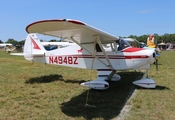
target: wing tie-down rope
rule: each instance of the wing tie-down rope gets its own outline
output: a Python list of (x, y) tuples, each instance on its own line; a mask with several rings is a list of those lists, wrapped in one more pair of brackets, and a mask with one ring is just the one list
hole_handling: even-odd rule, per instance
[[(88, 88), (87, 94), (85, 107), (92, 107), (96, 108), (96, 106), (94, 105), (90, 105), (88, 104), (89, 92), (90, 89), (89, 90)], [(89, 76), (92, 76), (92, 70), (95, 58), (96, 57), (94, 57), (92, 61), (91, 69), (90, 74)], [(96, 55), (96, 51), (97, 53), (96, 49), (96, 45), (97, 41), (95, 41), (94, 46), (94, 55)], [(90, 88), (90, 84), (89, 83), (89, 88)], [(91, 77), (91, 78), (92, 78), (93, 77)], [(89, 80), (89, 82), (90, 82), (90, 81)]]

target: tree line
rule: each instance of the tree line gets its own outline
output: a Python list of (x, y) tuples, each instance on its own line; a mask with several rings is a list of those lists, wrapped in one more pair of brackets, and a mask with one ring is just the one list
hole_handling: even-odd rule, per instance
[[(166, 33), (163, 35), (159, 35), (156, 33), (152, 34), (154, 35), (154, 40), (158, 43), (164, 42), (165, 43), (175, 43), (175, 32), (174, 34), (170, 34)], [(146, 34), (141, 36), (137, 36), (131, 35), (127, 37), (132, 38), (134, 38), (139, 41), (142, 42), (147, 43), (147, 39), (149, 36), (150, 35)]]
[[(175, 43), (175, 32), (174, 34), (170, 34), (166, 33), (163, 35), (159, 35), (156, 33), (153, 34), (154, 36), (155, 41), (157, 41), (157, 43), (162, 43), (160, 42), (169, 43), (167, 42)], [(134, 38), (139, 41), (142, 42), (146, 43), (147, 39), (149, 36), (150, 35), (147, 34), (139, 36), (133, 35), (127, 36), (130, 38)], [(14, 45), (18, 45), (23, 46), (25, 42), (25, 40), (20, 40), (22, 41), (15, 40), (12, 38), (8, 39), (5, 43), (10, 43)], [(60, 40), (52, 39), (47, 42), (60, 42)], [(1, 39), (0, 42), (1, 43), (3, 43)], [(42, 42), (46, 40), (40, 40)]]

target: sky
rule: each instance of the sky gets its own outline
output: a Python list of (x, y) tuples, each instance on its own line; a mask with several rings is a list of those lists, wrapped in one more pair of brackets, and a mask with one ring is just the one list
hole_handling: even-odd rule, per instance
[[(66, 19), (73, 19), (81, 21), (87, 24), (104, 31), (113, 35), (118, 36), (126, 37), (132, 35), (141, 36), (141, 35), (158, 33), (156, 34), (162, 35), (166, 33), (171, 34), (175, 33), (175, 0), (0, 0), (0, 41), (6, 42), (10, 37), (18, 41), (24, 40), (27, 35), (26, 29), (25, 31), (26, 26), (34, 22), (42, 20), (61, 19), (65, 18)], [(44, 40), (48, 40), (52, 39), (51, 37), (43, 36), (38, 36), (39, 38)]]

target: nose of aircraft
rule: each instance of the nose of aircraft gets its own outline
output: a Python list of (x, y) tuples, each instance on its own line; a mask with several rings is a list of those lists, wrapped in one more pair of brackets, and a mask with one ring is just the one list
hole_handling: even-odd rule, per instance
[(149, 58), (149, 63), (151, 64), (155, 62), (155, 59), (156, 55), (155, 51), (151, 51), (150, 49), (149, 53), (150, 51)]

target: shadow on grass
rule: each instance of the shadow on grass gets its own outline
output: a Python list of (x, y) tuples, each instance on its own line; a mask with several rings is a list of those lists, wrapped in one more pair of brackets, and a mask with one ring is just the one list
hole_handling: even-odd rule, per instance
[(170, 88), (164, 86), (156, 85), (156, 88), (154, 89), (159, 90), (170, 90)]
[[(63, 113), (69, 116), (74, 117), (82, 117), (85, 119), (91, 120), (92, 119), (111, 119), (117, 117), (120, 113), (127, 101), (130, 97), (132, 94), (131, 89), (133, 89), (133, 85), (132, 82), (136, 80), (141, 78), (143, 74), (139, 72), (120, 72), (119, 75), (121, 75), (121, 80), (117, 82), (109, 82), (110, 86), (107, 90), (102, 91), (92, 90), (86, 91), (81, 94), (80, 95), (73, 98), (70, 101), (62, 103), (61, 105), (61, 109)], [(91, 105), (95, 105), (97, 107), (85, 107), (86, 104), (87, 95), (89, 91), (88, 101), (87, 104)]]
[[(164, 64), (158, 63), (158, 65), (162, 65)], [(156, 66), (156, 64), (152, 64), (155, 66)]]
[(28, 81), (27, 79), (25, 83), (28, 84), (41, 83), (47, 83), (56, 81), (60, 80), (64, 80), (63, 79), (62, 75), (53, 74), (51, 75), (47, 75), (33, 78), (30, 78)]
[[(109, 82), (110, 86), (107, 90), (102, 91), (92, 90), (87, 90), (79, 95), (74, 97), (69, 101), (61, 104), (61, 108), (62, 112), (68, 116), (75, 117), (82, 117), (89, 120), (94, 119), (112, 119), (118, 116), (129, 98), (131, 97), (133, 89), (134, 88), (132, 82), (141, 78), (143, 74), (142, 72), (119, 72), (118, 74), (120, 75), (122, 79), (120, 81), (116, 82)], [(31, 78), (24, 83), (30, 84), (39, 83), (47, 83), (55, 81), (63, 81), (67, 83), (79, 83), (84, 82), (83, 80), (79, 81), (75, 80), (64, 80), (62, 76), (62, 75), (53, 74), (53, 75), (42, 76), (40, 77)], [(157, 86), (156, 89), (158, 90), (162, 90), (169, 89), (163, 86)], [(97, 106), (95, 107), (85, 107), (86, 104)], [(87, 103), (86, 103), (87, 97), (88, 92), (89, 92), (88, 101)]]
[(48, 75), (37, 77), (31, 78), (25, 81), (27, 82), (24, 83), (28, 84), (41, 83), (47, 83), (57, 81), (64, 81), (66, 83), (79, 83), (79, 84), (83, 82), (87, 82), (84, 80), (77, 80), (79, 81), (75, 80), (64, 80), (62, 75), (52, 74), (53, 75)]

